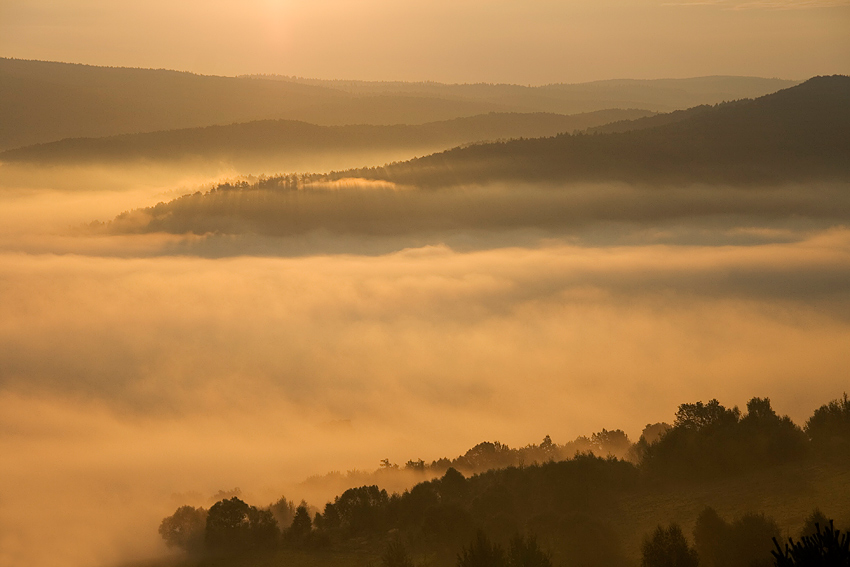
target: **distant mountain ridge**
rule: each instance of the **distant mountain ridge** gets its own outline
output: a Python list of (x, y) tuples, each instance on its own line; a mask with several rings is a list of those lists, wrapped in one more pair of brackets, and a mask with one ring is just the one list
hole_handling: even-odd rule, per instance
[[(583, 180), (587, 181), (748, 183), (819, 178), (850, 179), (850, 76), (815, 77), (799, 85), (753, 100), (742, 100), (680, 114), (683, 119), (652, 127), (604, 134), (568, 136), (564, 135), (546, 139), (520, 140), (461, 148), (385, 167), (335, 173), (330, 178), (360, 177), (421, 186), (439, 186), (502, 180), (549, 181)], [(659, 116), (641, 120), (647, 123), (664, 120)]]
[(255, 77), (337, 89), (354, 94), (402, 94), (422, 96), (435, 96), (463, 100), (479, 100), (512, 107), (570, 114), (605, 108), (638, 108), (661, 112), (665, 112), (744, 98), (753, 98), (795, 85), (800, 81), (751, 77), (715, 76), (679, 79), (618, 79), (571, 84), (563, 83), (534, 86), (478, 83), (474, 84), (448, 84), (428, 82), (356, 81), (310, 79), (269, 75)]
[(644, 117), (653, 114), (647, 111), (613, 109), (575, 115), (562, 115), (547, 113), (492, 113), (418, 125), (368, 125), (322, 126), (292, 120), (270, 120), (228, 125), (137, 134), (128, 134), (99, 138), (75, 138), (0, 152), (0, 161), (22, 161), (43, 163), (124, 161), (142, 159), (168, 161), (196, 157), (214, 159), (267, 156), (285, 153), (344, 151), (387, 148), (419, 150), (433, 152), (463, 144), (498, 139), (543, 137), (584, 129), (606, 123)]
[(307, 84), (294, 81), (208, 76), (165, 70), (98, 67), (86, 65), (0, 58), (0, 150), (76, 137), (94, 137), (220, 125), (270, 119), (298, 120), (321, 125), (368, 124), (419, 124), (493, 112), (546, 112), (570, 114), (613, 108), (640, 108), (656, 112), (773, 92), (789, 84), (780, 80), (739, 78), (666, 80), (661, 82), (617, 82), (570, 86), (526, 87), (515, 85), (433, 85), (425, 90), (418, 86), (349, 93), (341, 84)]

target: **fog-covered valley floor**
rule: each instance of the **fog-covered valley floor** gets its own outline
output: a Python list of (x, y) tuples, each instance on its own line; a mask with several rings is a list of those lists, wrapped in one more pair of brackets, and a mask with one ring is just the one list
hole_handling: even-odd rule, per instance
[[(742, 405), (753, 396), (769, 397), (777, 410), (802, 424), (816, 407), (846, 390), (850, 316), (850, 218), (846, 184), (831, 182), (760, 187), (498, 184), (427, 192), (355, 181), (310, 189), (271, 203), (273, 224), (251, 212), (252, 189), (231, 189), (228, 207), (242, 215), (223, 229), (203, 194), (222, 180), (241, 180), (232, 169), (169, 169), (151, 164), (145, 168), (61, 168), (15, 172), (0, 178), (0, 453), (15, 457), (0, 460), (0, 564), (84, 567), (159, 556), (168, 552), (155, 530), (162, 518), (187, 501), (206, 503), (215, 492), (239, 487), (253, 503), (264, 504), (283, 496), (321, 507), (339, 487), (298, 484), (312, 474), (374, 468), (386, 457), (394, 462), (455, 456), (484, 439), (519, 446), (550, 436), (559, 443), (605, 428), (622, 428), (635, 440), (647, 422), (670, 421), (679, 403), (716, 398), (728, 406)], [(160, 218), (145, 208), (198, 191), (202, 193), (177, 213), (164, 209)], [(51, 546), (38, 545), (49, 532)]]

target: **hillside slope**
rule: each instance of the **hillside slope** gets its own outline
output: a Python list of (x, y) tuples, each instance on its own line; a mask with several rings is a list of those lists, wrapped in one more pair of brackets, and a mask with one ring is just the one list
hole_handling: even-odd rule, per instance
[(359, 95), (398, 94), (421, 96), (436, 96), (455, 99), (483, 101), (526, 111), (543, 111), (570, 114), (608, 108), (638, 108), (664, 112), (700, 105), (761, 96), (795, 85), (797, 81), (751, 77), (715, 76), (679, 79), (633, 80), (610, 80), (573, 84), (556, 84), (537, 86), (498, 84), (445, 84), (433, 82), (401, 82), (322, 80), (272, 76), (264, 78), (332, 88)]
[(432, 186), (477, 183), (504, 180), (546, 181), (589, 180), (595, 181), (748, 183), (816, 179), (847, 179), (850, 174), (850, 76), (815, 77), (800, 85), (753, 100), (737, 101), (692, 113), (684, 119), (655, 127), (609, 134), (587, 135), (560, 135), (556, 137), (480, 145), (457, 149), (382, 168), (342, 172), (331, 177), (360, 177), (413, 185)]
[(639, 108), (662, 111), (768, 93), (789, 85), (788, 81), (746, 78), (711, 78), (656, 81), (616, 81), (565, 86), (529, 87), (514, 85), (441, 85), (437, 83), (368, 83), (369, 89), (345, 87), (352, 82), (279, 80), (272, 78), (243, 78), (208, 76), (164, 70), (98, 67), (86, 65), (0, 58), (0, 150), (76, 137), (96, 137), (272, 119), (299, 120), (322, 125), (365, 124), (418, 124), (492, 112), (547, 112), (570, 114), (613, 108)]
[(89, 137), (205, 126), (265, 119), (295, 119), (324, 124), (371, 123), (381, 124), (416, 123), (473, 115), (503, 109), (491, 104), (409, 96), (380, 96), (360, 97), (329, 88), (276, 81), (256, 80), (211, 76), (164, 70), (98, 67), (85, 65), (6, 59), (0, 58), (0, 150), (74, 137)]
[(1, 161), (52, 162), (88, 162), (121, 161), (138, 159), (173, 160), (191, 157), (212, 158), (216, 159), (267, 156), (283, 153), (301, 153), (377, 149), (418, 149), (431, 152), (471, 142), (512, 138), (553, 136), (559, 133), (585, 129), (603, 124), (648, 116), (650, 112), (637, 110), (605, 110), (569, 116), (547, 113), (493, 113), (417, 125), (373, 125), (319, 126), (299, 121), (283, 120), (269, 120), (227, 125), (95, 138), (73, 138), (0, 152)]

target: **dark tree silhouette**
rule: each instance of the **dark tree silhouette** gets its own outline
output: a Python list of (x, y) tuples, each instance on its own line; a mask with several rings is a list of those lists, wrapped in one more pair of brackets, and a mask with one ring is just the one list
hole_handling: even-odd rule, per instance
[(372, 532), (384, 526), (387, 521), (387, 510), (389, 503), (389, 497), (386, 491), (375, 485), (348, 489), (342, 495), (335, 498), (333, 503), (327, 503), (319, 525), (324, 529), (341, 531), (350, 535), (355, 533)]
[(850, 450), (850, 401), (846, 392), (842, 398), (834, 400), (818, 408), (805, 424), (805, 430), (812, 442), (819, 450), (837, 455), (847, 455)]
[(524, 537), (520, 535), (516, 535), (511, 539), (508, 557), (508, 565), (511, 567), (552, 567), (551, 555), (543, 551), (537, 543), (537, 539), (533, 536)]
[(294, 542), (303, 542), (308, 538), (312, 531), (312, 523), (309, 512), (305, 504), (303, 503), (297, 507), (292, 523), (286, 531), (286, 535), (288, 539)]
[(695, 548), (698, 554), (701, 567), (725, 567), (729, 560), (728, 540), (730, 527), (727, 522), (723, 520), (713, 508), (707, 507), (698, 516), (694, 530), (694, 536)]
[(293, 502), (288, 500), (284, 497), (281, 497), (278, 501), (270, 505), (269, 510), (271, 511), (281, 530), (285, 530), (291, 525), (296, 512), (296, 507)]
[(827, 526), (830, 521), (819, 508), (815, 508), (811, 514), (805, 519), (804, 526), (800, 534), (800, 538), (807, 536), (813, 536), (817, 534), (818, 530), (818, 526)]
[(228, 500), (221, 500), (210, 508), (207, 518), (205, 540), (207, 547), (211, 550), (221, 552), (239, 552), (272, 547), (278, 540), (280, 533), (276, 522), (271, 512), (267, 510), (259, 510), (234, 497)]
[(479, 531), (474, 539), (467, 548), (465, 546), (458, 556), (457, 567), (507, 567), (507, 560), (503, 549), (497, 544), (492, 543), (483, 531)]
[(207, 511), (202, 508), (196, 508), (189, 506), (181, 506), (172, 516), (164, 518), (159, 527), (159, 533), (169, 547), (178, 547), (190, 552), (197, 552), (203, 550), (205, 529), (207, 520)]
[(809, 449), (804, 432), (786, 416), (779, 417), (771, 407), (769, 398), (753, 398), (748, 402), (746, 415), (742, 416), (737, 407), (728, 410), (716, 400), (679, 405), (674, 426), (653, 444), (640, 444), (639, 451), (641, 462), (648, 470), (668, 476), (721, 476), (802, 459)]
[(381, 559), (381, 563), (383, 567), (414, 567), (413, 561), (403, 544), (398, 539), (394, 539), (388, 543), (384, 553)]
[(770, 552), (773, 538), (779, 536), (780, 529), (774, 520), (761, 514), (746, 514), (730, 523), (721, 518), (713, 508), (705, 508), (698, 518), (694, 530), (695, 545), (702, 567), (758, 567), (770, 565)]
[(816, 525), (816, 533), (811, 536), (803, 536), (799, 542), (795, 542), (790, 537), (783, 549), (774, 537), (775, 550), (771, 552), (774, 558), (776, 567), (850, 567), (850, 534), (841, 532), (834, 529), (832, 520), (830, 520), (828, 528), (821, 529), (820, 525)]
[(645, 537), (642, 547), (642, 567), (698, 567), (699, 561), (696, 550), (690, 547), (680, 527), (673, 522), (666, 528), (659, 525), (651, 536)]

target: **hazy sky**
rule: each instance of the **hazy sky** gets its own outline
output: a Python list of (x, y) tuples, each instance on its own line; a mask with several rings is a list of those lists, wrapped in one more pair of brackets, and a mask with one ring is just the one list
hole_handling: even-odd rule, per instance
[(719, 74), (752, 75), (800, 79), (819, 74), (850, 73), (850, 0), (537, 0), (523, 3), (515, 0), (199, 0), (128, 2), (109, 0), (0, 0), (0, 56), (108, 65), (172, 68), (210, 74), (274, 73), (324, 78), (507, 82), (537, 84), (615, 78), (657, 78)]

